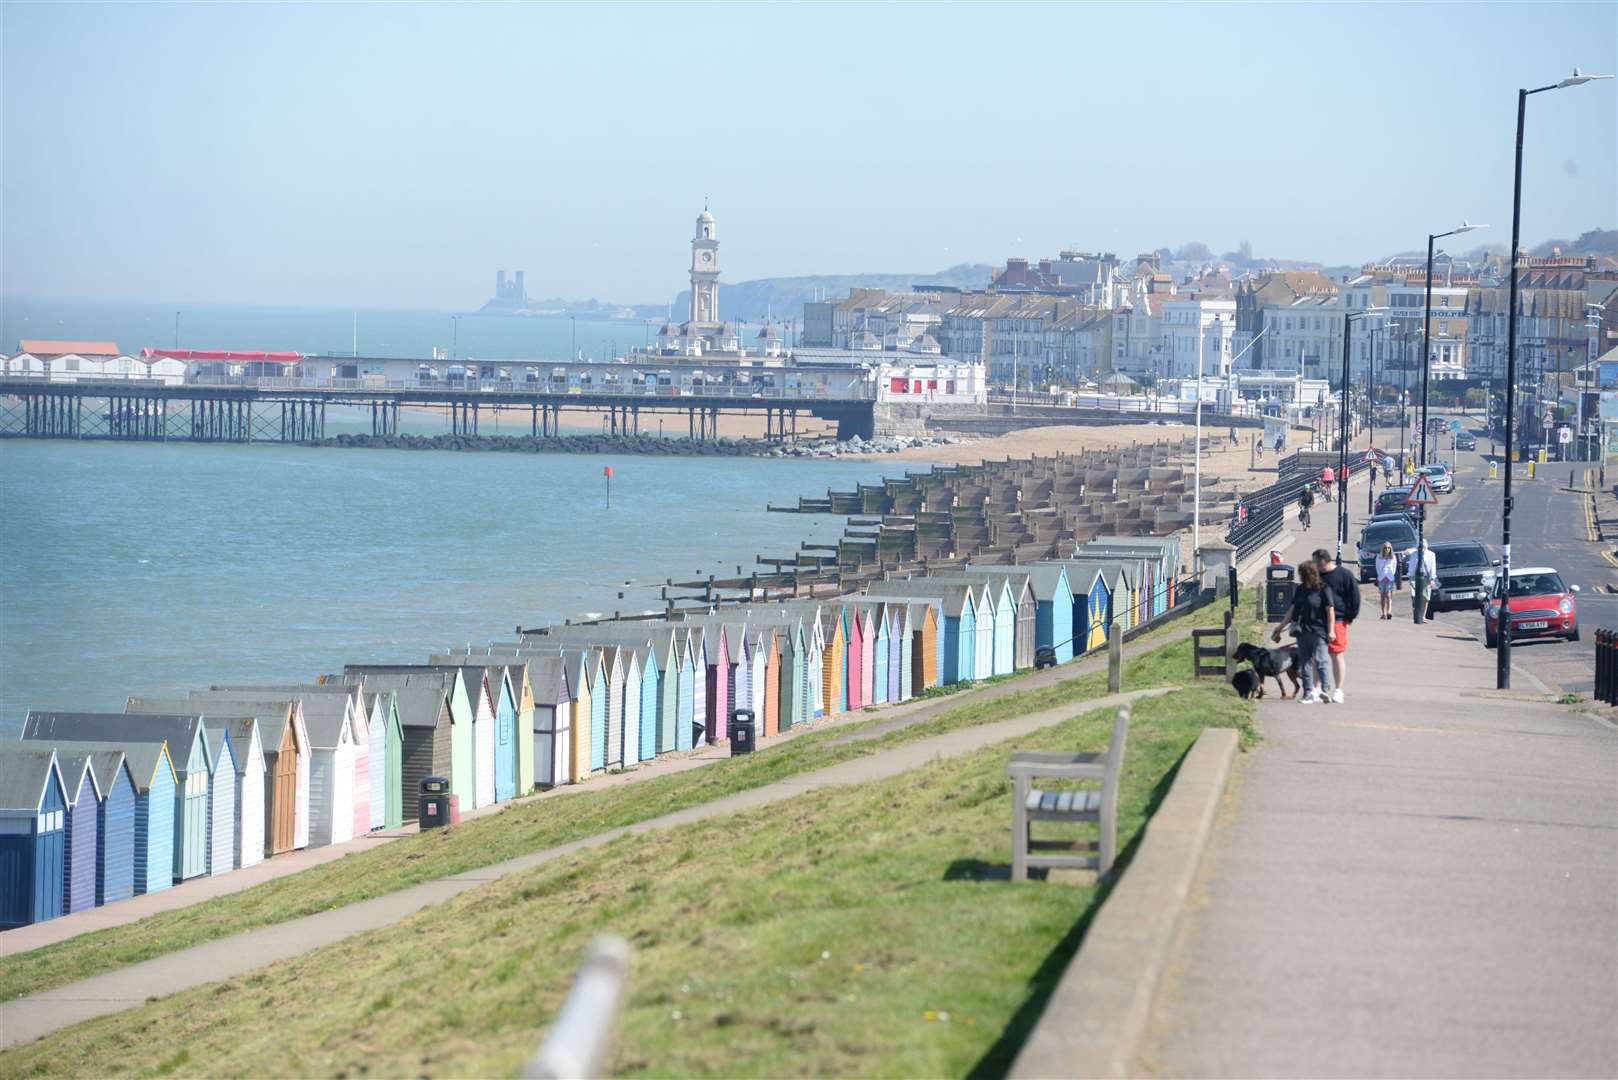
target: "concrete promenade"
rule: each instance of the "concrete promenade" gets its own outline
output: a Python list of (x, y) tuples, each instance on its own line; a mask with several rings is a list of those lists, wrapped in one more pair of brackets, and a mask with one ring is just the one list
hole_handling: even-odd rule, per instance
[(962, 728), (727, 796), (704, 804), (395, 892), (384, 896), (214, 941), (0, 1005), (0, 1049), (28, 1042), (71, 1024), (135, 1007), (149, 999), (236, 976), (342, 939), (392, 924), (417, 911), (504, 876), (532, 869), (573, 853), (600, 847), (619, 837), (703, 821), (774, 803), (827, 787), (870, 782), (894, 776), (934, 760), (964, 754), (1047, 727), (1079, 714), (1169, 692), (1165, 689), (1134, 690), (991, 723)]
[[(1618, 1076), (1618, 728), (1523, 688), (1505, 695), (1494, 692), (1494, 656), (1452, 619), (1416, 627), (1405, 593), (1391, 622), (1377, 619), (1374, 593), (1366, 587), (1364, 612), (1353, 628), (1345, 704), (1305, 706), (1270, 695), (1260, 704), (1258, 726), (1263, 741), (1238, 764), (1134, 1068), (1140, 1074), (1187, 1076)], [(1302, 543), (1327, 546), (1326, 513)]]

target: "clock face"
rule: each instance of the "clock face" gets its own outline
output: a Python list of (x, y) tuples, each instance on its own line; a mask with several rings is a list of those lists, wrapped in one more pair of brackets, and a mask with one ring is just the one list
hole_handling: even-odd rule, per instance
[(711, 251), (706, 251), (706, 250), (701, 253), (701, 258), (702, 262), (707, 263), (711, 262), (713, 257)]

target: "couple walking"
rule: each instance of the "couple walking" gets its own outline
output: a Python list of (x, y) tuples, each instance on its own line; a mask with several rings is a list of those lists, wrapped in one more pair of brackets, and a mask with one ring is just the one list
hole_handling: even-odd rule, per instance
[(1360, 611), (1360, 595), (1357, 575), (1338, 564), (1327, 549), (1317, 549), (1310, 560), (1299, 565), (1299, 579), (1291, 605), (1282, 624), (1273, 632), (1272, 639), (1279, 643), (1283, 632), (1290, 627), (1296, 638), (1303, 686), (1299, 698), (1300, 703), (1343, 702), (1349, 627)]

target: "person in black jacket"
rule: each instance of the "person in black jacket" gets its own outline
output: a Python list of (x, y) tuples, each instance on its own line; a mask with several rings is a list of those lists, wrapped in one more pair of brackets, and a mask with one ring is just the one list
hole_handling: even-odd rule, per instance
[(1328, 646), (1334, 681), (1332, 700), (1339, 703), (1343, 701), (1348, 641), (1348, 626), (1360, 615), (1360, 587), (1357, 574), (1338, 564), (1330, 551), (1323, 548), (1314, 551), (1313, 560), (1331, 597), (1336, 616), (1334, 624), (1335, 630)]
[(1335, 612), (1330, 591), (1324, 585), (1314, 562), (1305, 561), (1298, 568), (1298, 582), (1291, 605), (1282, 624), (1276, 628), (1271, 638), (1279, 643), (1283, 631), (1290, 627), (1296, 639), (1303, 690), (1296, 698), (1300, 703), (1309, 704), (1340, 700), (1335, 693), (1328, 646), (1335, 624)]

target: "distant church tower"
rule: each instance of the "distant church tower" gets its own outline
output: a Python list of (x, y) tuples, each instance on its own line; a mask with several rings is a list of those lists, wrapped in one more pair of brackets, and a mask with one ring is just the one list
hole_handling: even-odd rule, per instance
[(690, 291), (691, 295), (690, 322), (694, 327), (718, 324), (718, 279), (719, 275), (718, 248), (714, 218), (706, 206), (696, 221), (696, 229), (692, 244), (692, 260), (690, 274)]

